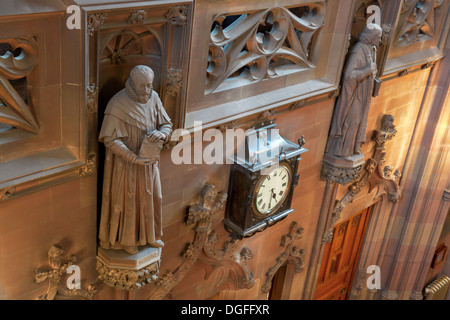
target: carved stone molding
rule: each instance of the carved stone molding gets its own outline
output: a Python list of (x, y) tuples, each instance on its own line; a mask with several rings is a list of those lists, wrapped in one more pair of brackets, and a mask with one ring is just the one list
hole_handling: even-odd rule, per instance
[(136, 10), (131, 13), (129, 19), (128, 18), (128, 23), (133, 24), (142, 24), (146, 21), (144, 20), (146, 19), (148, 14), (148, 10), (140, 9), (138, 10)]
[(295, 272), (299, 273), (303, 271), (305, 267), (304, 258), (304, 250), (294, 245), (295, 241), (301, 238), (303, 233), (303, 228), (299, 226), (296, 222), (293, 222), (290, 227), (289, 233), (282, 236), (280, 246), (284, 248), (284, 251), (277, 257), (276, 262), (272, 267), (270, 267), (266, 273), (266, 277), (261, 289), (262, 293), (267, 293), (270, 291), (272, 284), (272, 280), (278, 269), (282, 266), (288, 261), (295, 264)]
[(88, 34), (91, 36), (95, 35), (94, 34), (98, 29), (105, 21), (107, 18), (107, 13), (96, 13), (88, 16), (88, 22), (87, 26)]
[(53, 245), (48, 252), (48, 257), (49, 265), (37, 268), (35, 269), (34, 280), (39, 284), (48, 280), (49, 284), (47, 292), (36, 299), (39, 300), (53, 300), (57, 294), (70, 297), (71, 296), (76, 297), (80, 297), (87, 300), (93, 300), (94, 296), (97, 292), (97, 290), (94, 284), (89, 285), (87, 290), (79, 289), (69, 289), (63, 279), (65, 279), (67, 275), (67, 269), (76, 263), (78, 259), (73, 255), (64, 259), (65, 252), (59, 245)]
[(175, 6), (173, 7), (167, 12), (166, 17), (169, 21), (170, 23), (174, 25), (178, 25), (182, 26), (186, 24), (187, 20), (188, 10), (187, 6), (181, 5), (179, 6)]
[(94, 153), (89, 154), (89, 155), (85, 165), (79, 170), (79, 175), (83, 177), (94, 173), (96, 172), (97, 164), (97, 155)]
[(182, 86), (183, 75), (182, 74), (182, 70), (178, 69), (171, 68), (167, 70), (167, 74), (166, 78), (165, 89), (166, 94), (170, 96), (175, 96), (179, 94)]

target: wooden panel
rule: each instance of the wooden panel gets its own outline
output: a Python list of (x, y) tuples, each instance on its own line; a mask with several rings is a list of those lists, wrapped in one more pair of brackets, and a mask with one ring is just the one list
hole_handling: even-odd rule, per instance
[(317, 300), (345, 300), (350, 289), (363, 240), (370, 209), (368, 208), (335, 226), (333, 230), (333, 240), (326, 245), (320, 271), (314, 299)]

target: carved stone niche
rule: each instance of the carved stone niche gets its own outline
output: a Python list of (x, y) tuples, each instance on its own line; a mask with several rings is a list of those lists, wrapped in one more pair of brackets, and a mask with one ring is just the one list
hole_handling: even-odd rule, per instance
[(85, 18), (86, 24), (84, 31), (87, 40), (86, 49), (88, 53), (87, 68), (87, 79), (86, 88), (97, 88), (96, 99), (92, 102), (98, 106), (92, 109), (98, 110), (99, 124), (103, 118), (103, 113), (107, 103), (117, 92), (123, 88), (131, 69), (137, 65), (148, 65), (155, 73), (153, 88), (159, 95), (166, 111), (174, 124), (174, 128), (183, 127), (184, 115), (187, 66), (187, 60), (189, 52), (189, 39), (193, 0), (151, 1), (132, 2), (128, 1), (89, 1), (89, 5), (85, 5), (86, 1), (72, 0), (76, 4), (81, 6), (81, 11)]
[(198, 0), (196, 6), (192, 42), (197, 45), (192, 46), (189, 77), (189, 91), (185, 128), (189, 130), (193, 128), (194, 121), (202, 121), (204, 127), (216, 127), (243, 117), (256, 114), (312, 97), (327, 96), (338, 88), (340, 70), (345, 56), (346, 34), (341, 32), (333, 32), (336, 28), (347, 30), (349, 25), (349, 11), (339, 9), (351, 5), (352, 1), (339, 0), (333, 1), (252, 0), (246, 1)]
[(393, 75), (397, 76), (402, 70), (414, 68), (420, 70), (421, 67), (432, 61), (442, 59), (446, 36), (449, 31), (450, 23), (448, 16), (450, 8), (450, 2), (443, 0), (402, 0), (400, 1), (386, 1), (390, 11), (397, 13), (395, 22), (389, 42), (389, 50), (383, 75)]

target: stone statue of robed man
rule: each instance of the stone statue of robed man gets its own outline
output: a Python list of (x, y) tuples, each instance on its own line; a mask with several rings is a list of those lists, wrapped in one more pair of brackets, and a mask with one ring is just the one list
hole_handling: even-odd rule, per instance
[(122, 249), (131, 254), (137, 254), (139, 246), (163, 247), (162, 236), (162, 194), (159, 167), (159, 153), (162, 148), (163, 143), (167, 141), (172, 131), (172, 122), (165, 111), (158, 95), (153, 89), (154, 73), (150, 67), (139, 65), (132, 70), (126, 83), (126, 87), (115, 95), (109, 102), (106, 108), (99, 139), (106, 147), (101, 216), (99, 233), (100, 245), (106, 249)]
[(377, 72), (376, 57), (376, 48), (379, 44), (382, 36), (382, 28), (376, 24), (371, 23), (367, 25), (359, 37), (359, 41), (355, 45), (352, 50), (345, 68), (341, 92), (337, 101), (332, 121), (329, 139), (326, 149), (326, 153), (339, 157), (349, 157), (353, 155), (361, 155), (361, 145), (366, 141), (367, 121), (370, 105), (374, 88), (374, 80)]

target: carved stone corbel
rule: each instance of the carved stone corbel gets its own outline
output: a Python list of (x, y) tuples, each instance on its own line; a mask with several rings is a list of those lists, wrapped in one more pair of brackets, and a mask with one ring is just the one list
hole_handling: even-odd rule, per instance
[(93, 300), (95, 293), (96, 295), (97, 290), (94, 284), (89, 285), (87, 290), (79, 289), (69, 289), (63, 279), (66, 277), (68, 268), (76, 263), (77, 258), (73, 255), (64, 259), (65, 252), (59, 245), (53, 245), (48, 252), (48, 257), (49, 265), (37, 268), (35, 269), (34, 280), (39, 284), (47, 280), (50, 283), (46, 293), (38, 297), (37, 300), (53, 300), (58, 293), (64, 296), (74, 296), (89, 300)]
[(295, 264), (295, 272), (298, 273), (303, 271), (305, 267), (304, 260), (304, 250), (294, 245), (295, 241), (301, 238), (303, 233), (303, 228), (299, 226), (296, 222), (292, 222), (289, 233), (282, 236), (280, 246), (284, 248), (284, 251), (277, 257), (276, 262), (272, 267), (270, 267), (266, 273), (266, 277), (261, 289), (262, 293), (267, 293), (270, 291), (272, 284), (272, 280), (278, 269), (282, 266), (288, 261)]
[[(395, 136), (397, 131), (394, 125), (394, 117), (391, 115), (383, 115), (382, 124), (380, 129), (374, 131), (372, 139), (375, 143), (374, 156), (366, 161), (365, 169), (360, 179), (350, 185), (347, 192), (342, 199), (336, 202), (332, 214), (332, 222), (330, 228), (326, 231), (322, 237), (322, 244), (330, 243), (333, 238), (333, 228), (336, 222), (340, 217), (343, 210), (355, 197), (371, 179), (375, 180), (373, 184), (384, 183), (388, 182), (388, 199), (392, 202), (397, 202), (401, 196), (401, 191), (399, 185), (401, 174), (399, 170), (395, 170), (395, 172), (391, 166), (382, 167), (386, 160), (385, 159), (386, 154), (385, 149), (385, 145), (387, 141), (392, 140)], [(378, 177), (374, 173), (376, 172)]]

